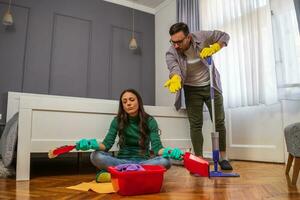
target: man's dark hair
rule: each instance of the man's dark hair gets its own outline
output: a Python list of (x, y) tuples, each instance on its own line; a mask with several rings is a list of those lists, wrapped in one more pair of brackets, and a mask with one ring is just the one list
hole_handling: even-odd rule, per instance
[(188, 24), (186, 24), (182, 22), (178, 22), (180, 23), (176, 23), (171, 26), (169, 30), (169, 33), (172, 37), (172, 35), (181, 31), (185, 34), (186, 37), (189, 33), (189, 29), (187, 25)]

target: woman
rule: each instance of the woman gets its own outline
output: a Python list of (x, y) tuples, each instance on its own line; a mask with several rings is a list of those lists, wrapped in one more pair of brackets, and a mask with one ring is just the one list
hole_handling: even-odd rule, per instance
[[(93, 165), (100, 169), (96, 176), (96, 182), (105, 182), (110, 181), (110, 174), (106, 171), (108, 166), (115, 166), (121, 164), (136, 164), (159, 165), (163, 166), (167, 169), (169, 169), (171, 165), (169, 158), (181, 160), (183, 154), (181, 150), (177, 148), (163, 148), (158, 131), (159, 131), (157, 123), (155, 119), (144, 111), (142, 99), (138, 92), (132, 89), (127, 89), (121, 93), (119, 101), (119, 109), (118, 114), (111, 123), (110, 128), (105, 138), (102, 143), (97, 143), (96, 139), (83, 139), (76, 143), (76, 150), (85, 150), (92, 149), (97, 150), (91, 153), (90, 158)], [(120, 148), (117, 157), (113, 157), (107, 153), (114, 144), (117, 134), (119, 137), (118, 145)], [(157, 157), (150, 158), (150, 151), (149, 149), (151, 143), (151, 149)]]

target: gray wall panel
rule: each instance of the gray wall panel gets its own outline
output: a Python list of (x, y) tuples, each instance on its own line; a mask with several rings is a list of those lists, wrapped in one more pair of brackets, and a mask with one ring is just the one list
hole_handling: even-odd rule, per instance
[[(29, 8), (22, 7), (18, 6), (13, 6), (13, 9), (16, 11), (15, 16), (15, 25), (8, 28), (4, 26), (0, 26), (0, 95), (0, 111), (5, 109), (6, 105), (6, 101), (3, 100), (8, 96), (4, 94), (9, 90), (20, 92), (22, 91), (23, 86), (25, 58), (26, 38), (27, 34), (28, 20)], [(7, 5), (0, 2), (0, 13), (5, 13)], [(5, 116), (5, 112), (2, 112), (4, 118)]]
[(53, 36), (50, 66), (49, 87), (49, 94), (73, 96), (87, 97), (87, 88), (89, 64), (89, 58), (91, 38), (91, 21), (69, 16), (65, 16), (58, 14), (54, 14)]
[[(153, 105), (155, 100), (154, 22), (154, 15), (139, 11), (135, 11), (135, 28), (139, 46), (139, 50), (134, 52), (128, 49), (132, 25), (132, 9), (130, 8), (98, 0), (17, 0), (12, 7), (15, 25), (13, 30), (5, 31), (5, 27), (0, 23), (0, 113), (5, 115), (6, 109), (5, 99), (8, 91), (19, 91), (43, 94), (54, 94), (94, 98), (115, 99), (119, 97), (121, 90), (130, 87), (139, 90), (146, 104)], [(8, 0), (0, 0), (0, 16), (3, 16), (4, 11), (7, 7)]]
[[(143, 92), (142, 96), (143, 96), (144, 103), (150, 105), (154, 105), (155, 101), (155, 55), (152, 53), (155, 52), (155, 46), (151, 44), (155, 42), (155, 35), (151, 33), (155, 28), (155, 22), (149, 18), (142, 19), (137, 17), (136, 24), (139, 27), (143, 26), (144, 23), (148, 26), (145, 26), (142, 32), (143, 36), (143, 40), (140, 42), (142, 47), (142, 63), (143, 75), (142, 80), (141, 89)], [(160, 67), (164, 67), (166, 66), (162, 66)]]
[(33, 1), (31, 0), (27, 1), (18, 1), (17, 3), (30, 7), (30, 12), (28, 29), (27, 44), (25, 62), (25, 71), (24, 76), (23, 91), (33, 93), (48, 94), (49, 84), (48, 86), (50, 67), (51, 49), (53, 18), (54, 13), (52, 4), (49, 3), (52, 1)]
[[(140, 47), (136, 50), (131, 50), (128, 48), (129, 44), (128, 42), (128, 38), (131, 38), (131, 31), (127, 29), (118, 27), (112, 27), (111, 43), (111, 74), (110, 72), (111, 80), (111, 99), (119, 99), (120, 93), (125, 89), (130, 88), (134, 88), (141, 93), (142, 68), (142, 59)], [(142, 39), (141, 34), (136, 32), (135, 34), (138, 44), (141, 44)]]

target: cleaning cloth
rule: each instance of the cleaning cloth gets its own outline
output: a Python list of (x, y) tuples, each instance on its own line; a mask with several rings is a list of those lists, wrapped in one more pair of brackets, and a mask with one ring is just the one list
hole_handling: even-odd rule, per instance
[(73, 186), (68, 187), (66, 188), (71, 189), (83, 191), (87, 191), (91, 190), (98, 193), (105, 194), (111, 193), (115, 193), (115, 190), (114, 190), (111, 182), (107, 183), (97, 183), (94, 181), (90, 182), (84, 182), (80, 184)]
[(145, 170), (141, 165), (137, 164), (122, 164), (118, 165), (114, 168), (117, 170), (121, 172), (136, 171), (145, 171)]

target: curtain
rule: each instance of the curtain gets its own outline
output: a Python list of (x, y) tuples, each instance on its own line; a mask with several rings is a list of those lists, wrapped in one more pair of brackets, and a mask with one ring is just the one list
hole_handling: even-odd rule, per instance
[(300, 20), (300, 0), (293, 0), (296, 14), (297, 19), (298, 23), (298, 28), (300, 31), (300, 22), (299, 24)]
[[(177, 0), (176, 3), (177, 12), (176, 13), (177, 18), (177, 22), (183, 22), (187, 24), (189, 28), (190, 32), (199, 31), (199, 0)], [(181, 103), (182, 101), (181, 109), (185, 109), (186, 108), (184, 95), (184, 91), (185, 90), (181, 89)]]
[(271, 14), (269, 0), (200, 0), (200, 22), (202, 30), (221, 30), (227, 32), (230, 36), (230, 40), (228, 46), (224, 48), (214, 56), (215, 63), (220, 72), (223, 90), (224, 103), (225, 107), (233, 107), (248, 106), (262, 104), (271, 104), (277, 102), (278, 98), (275, 66)]
[(300, 9), (300, 0), (284, 0), (286, 1), (278, 0), (271, 0), (272, 16), (274, 35), (275, 54), (276, 66), (279, 99), (300, 99), (300, 40), (299, 31)]
[(177, 22), (183, 22), (187, 24), (188, 25), (191, 32), (200, 30), (199, 29), (199, 0), (177, 0)]

